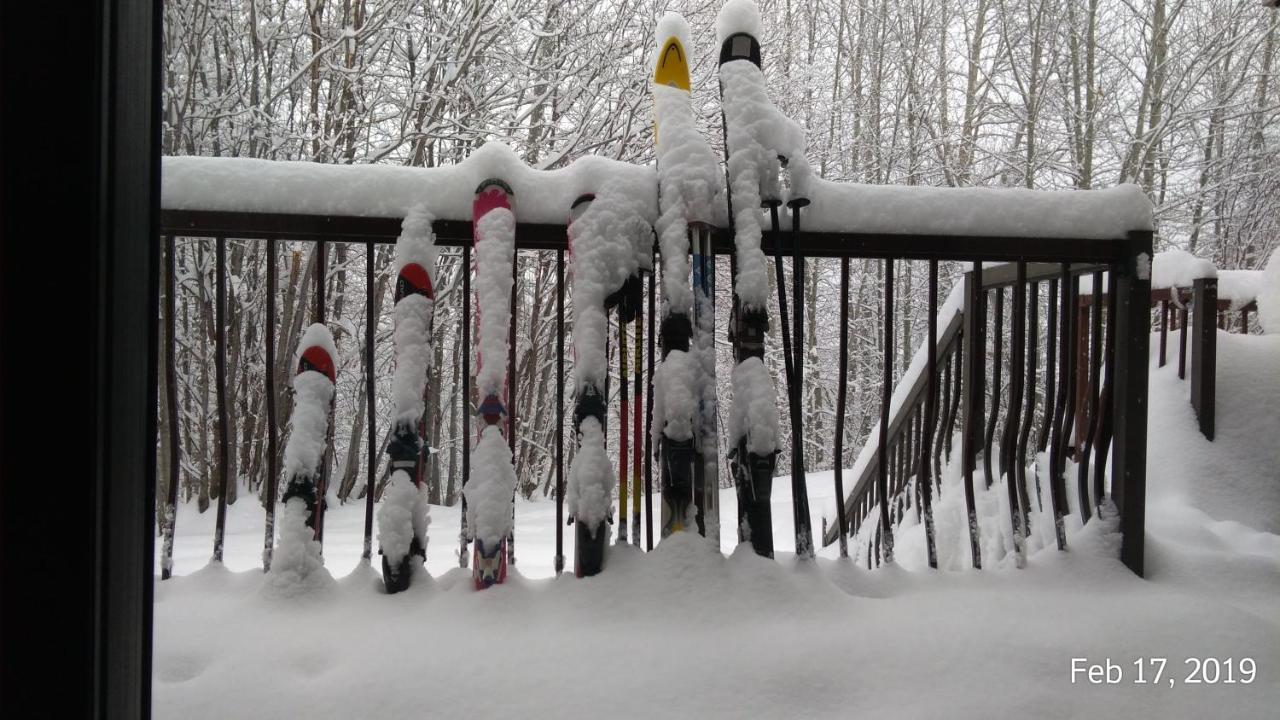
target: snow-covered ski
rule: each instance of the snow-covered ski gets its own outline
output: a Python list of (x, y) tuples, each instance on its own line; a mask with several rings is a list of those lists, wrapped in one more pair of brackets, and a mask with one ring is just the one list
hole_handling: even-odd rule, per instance
[[(729, 437), (731, 466), (738, 498), (738, 542), (750, 541), (758, 555), (773, 557), (771, 499), (772, 483), (779, 446), (779, 430), (773, 381), (764, 364), (764, 337), (769, 328), (767, 263), (761, 248), (761, 233), (758, 218), (760, 206), (776, 208), (781, 204), (777, 179), (777, 159), (768, 155), (742, 126), (747, 119), (735, 114), (731, 122), (728, 111), (722, 111), (726, 157), (726, 183), (736, 254), (733, 277), (733, 303), (729, 324), (729, 334), (736, 364), (731, 380), (734, 401), (731, 411)], [(741, 60), (760, 66), (759, 42), (749, 33), (737, 32), (721, 42), (720, 65)], [(721, 79), (720, 90), (724, 108), (724, 83)]]
[[(709, 506), (708, 495), (717, 495), (714, 480), (697, 488), (703, 493), (695, 499), (695, 477), (716, 477), (715, 421), (703, 422), (699, 411), (714, 410), (714, 385), (702, 377), (705, 356), (699, 352), (710, 348), (710, 337), (704, 336), (705, 343), (694, 344), (695, 320), (712, 322), (707, 283), (700, 283), (696, 310), (694, 289), (690, 286), (690, 229), (709, 222), (719, 183), (716, 157), (697, 129), (690, 98), (689, 27), (679, 14), (668, 12), (658, 21), (652, 86), (659, 186), (659, 217), (657, 225), (663, 268), (663, 295), (659, 336), (661, 363), (654, 371), (653, 436), (659, 448), (661, 488), (662, 538), (681, 530), (697, 520), (693, 505)], [(699, 446), (709, 446), (710, 464), (698, 456)], [(702, 268), (694, 268), (697, 280), (703, 280)], [(712, 394), (709, 405), (704, 390)], [(718, 533), (718, 519), (712, 523)]]
[[(760, 207), (769, 207), (774, 221), (787, 189), (778, 180), (785, 167), (795, 182), (804, 183), (811, 173), (804, 156), (804, 132), (770, 102), (761, 68), (759, 10), (751, 0), (729, 0), (716, 18), (720, 53), (720, 89), (724, 122), (728, 192), (735, 243), (734, 306), (730, 326), (737, 364), (732, 377), (734, 405), (729, 424), (739, 502), (740, 539), (750, 538), (758, 554), (772, 555), (772, 530), (768, 507), (774, 458), (779, 451), (779, 430), (773, 382), (763, 363), (763, 337), (768, 328), (768, 270), (761, 246)], [(794, 440), (792, 483), (797, 556), (813, 557), (807, 495), (799, 453), (799, 378), (788, 378)], [(807, 201), (798, 197), (787, 203), (794, 215)], [(795, 280), (802, 282), (802, 267), (797, 265)], [(797, 333), (801, 318), (797, 309)], [(780, 297), (786, 289), (779, 283)], [(798, 356), (790, 364), (800, 365)]]
[(498, 179), (487, 179), (477, 188), (473, 209), (477, 313), (476, 380), (480, 404), (478, 411), (480, 425), (471, 458), (471, 475), (463, 490), (466, 500), (466, 525), (474, 546), (472, 574), (476, 589), (482, 589), (504, 582), (507, 570), (507, 539), (511, 533), (516, 479), (510, 448), (507, 443), (507, 382), (508, 326), (511, 320), (510, 295), (512, 289), (516, 223), (512, 203), (514, 194), (507, 184)]
[(290, 420), (290, 434), (284, 452), (284, 470), (288, 479), (281, 501), (283, 506), (278, 522), (278, 538), (270, 573), (274, 580), (288, 584), (302, 582), (323, 566), (320, 544), (317, 537), (317, 515), (323, 512), (317, 481), (321, 473), (328, 431), (330, 404), (334, 397), (336, 377), (336, 348), (331, 334), (325, 325), (316, 323), (307, 328), (299, 343), (297, 371), (293, 381), (294, 405)]
[(436, 265), (436, 250), (430, 216), (425, 210), (415, 209), (406, 216), (396, 248), (395, 325), (395, 371), (393, 381), (394, 412), (392, 436), (388, 446), (391, 473), (378, 513), (378, 535), (385, 587), (388, 593), (400, 592), (410, 585), (412, 557), (417, 556), (419, 566), (425, 558), (429, 510), (423, 481), (425, 468), (424, 444), (427, 374), (432, 358), (431, 342), (434, 302), (433, 272)]
[[(637, 317), (642, 299), (640, 273), (647, 269), (646, 242), (652, 241), (647, 225), (641, 222), (622, 191), (603, 188), (601, 193), (581, 195), (571, 205), (568, 232), (574, 318), (573, 340), (575, 404), (574, 417), (578, 447), (569, 471), (568, 508), (575, 530), (575, 574), (579, 577), (595, 575), (603, 569), (612, 513), (613, 488), (618, 479), (606, 451), (607, 382), (608, 372), (608, 310), (618, 307), (620, 327)], [(626, 509), (623, 505), (619, 510), (624, 524)]]

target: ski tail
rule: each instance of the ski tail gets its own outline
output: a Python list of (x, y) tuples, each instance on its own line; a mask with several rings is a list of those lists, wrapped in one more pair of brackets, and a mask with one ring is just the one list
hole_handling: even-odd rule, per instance
[[(643, 329), (642, 282), (637, 284), (635, 325), (636, 329), (634, 351), (634, 368), (633, 372), (634, 392), (632, 408), (633, 415), (632, 462), (632, 508), (631, 539), (634, 546), (640, 547), (641, 505), (642, 420), (641, 412), (642, 402), (642, 361)], [(621, 514), (625, 519), (625, 507)], [(623, 477), (622, 482), (627, 482)]]

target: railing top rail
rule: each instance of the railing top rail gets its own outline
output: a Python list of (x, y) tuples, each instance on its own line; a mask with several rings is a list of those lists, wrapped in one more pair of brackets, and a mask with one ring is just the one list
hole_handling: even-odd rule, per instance
[[(1130, 239), (1046, 238), (810, 232), (765, 231), (762, 246), (766, 254), (790, 255), (795, 250), (805, 257), (844, 257), (971, 261), (977, 259), (987, 261), (1102, 264), (1119, 261), (1132, 253)], [(161, 211), (161, 234), (168, 235), (262, 239), (394, 243), (400, 233), (402, 218), (396, 218), (165, 209)], [(567, 245), (565, 225), (521, 222), (517, 225), (516, 246), (522, 249), (565, 249)], [(473, 240), (470, 222), (439, 219), (433, 223), (437, 246), (469, 246)], [(714, 253), (729, 254), (735, 250), (731, 231), (718, 227), (712, 231)], [(1083, 267), (1078, 272), (1090, 272), (1092, 267)]]

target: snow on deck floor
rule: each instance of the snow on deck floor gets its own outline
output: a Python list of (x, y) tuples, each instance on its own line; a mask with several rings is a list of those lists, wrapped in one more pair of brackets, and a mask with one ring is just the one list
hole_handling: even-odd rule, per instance
[[(1117, 560), (1113, 526), (1093, 523), (1072, 533), (1069, 554), (1046, 548), (1030, 556), (1027, 568), (956, 572), (863, 568), (825, 548), (816, 564), (795, 564), (788, 481), (776, 480), (774, 512), (779, 561), (764, 560), (722, 538), (723, 555), (695, 536), (681, 534), (657, 546), (651, 558), (632, 548), (613, 548), (605, 573), (593, 579), (553, 578), (554, 503), (518, 504), (517, 565), (506, 585), (477, 594), (455, 562), (457, 510), (434, 507), (427, 576), (402, 596), (384, 596), (375, 569), (359, 565), (364, 506), (337, 507), (326, 518), (326, 563), (339, 578), (325, 595), (298, 601), (269, 600), (260, 593), (261, 509), (250, 500), (230, 507), (225, 566), (207, 566), (213, 513), (180, 512), (174, 579), (156, 584), (153, 704), (156, 718), (197, 718), (620, 717), (891, 717), (1272, 717), (1280, 698), (1280, 536), (1251, 528), (1257, 518), (1276, 518), (1280, 384), (1280, 338), (1219, 335), (1219, 441), (1201, 440), (1174, 365), (1152, 372), (1148, 580), (1133, 577)], [(1253, 684), (1184, 685), (1190, 657), (1254, 658), (1258, 672)], [(1127, 673), (1121, 685), (1071, 684), (1071, 657), (1117, 662)], [(1134, 658), (1168, 658), (1161, 686), (1135, 685)], [(809, 475), (814, 507), (832, 502), (830, 472)], [(732, 491), (722, 492), (723, 517), (736, 514)], [(1230, 491), (1209, 493), (1207, 483), (1224, 483)], [(572, 532), (564, 533), (571, 568)]]

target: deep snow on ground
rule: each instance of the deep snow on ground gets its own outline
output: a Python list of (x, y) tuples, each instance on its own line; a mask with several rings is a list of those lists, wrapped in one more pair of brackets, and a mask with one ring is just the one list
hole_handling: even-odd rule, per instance
[[(374, 568), (360, 564), (364, 505), (334, 507), (326, 519), (325, 565), (338, 579), (312, 598), (278, 601), (261, 591), (262, 509), (248, 497), (230, 508), (224, 566), (208, 565), (214, 514), (180, 509), (173, 579), (155, 584), (154, 717), (167, 718), (662, 717), (996, 717), (1273, 717), (1280, 700), (1280, 540), (1274, 524), (1280, 513), (1280, 337), (1239, 337), (1219, 333), (1218, 440), (1202, 440), (1175, 364), (1152, 370), (1147, 579), (1136, 578), (1116, 560), (1118, 538), (1110, 522), (1073, 525), (1069, 551), (1035, 550), (1022, 571), (1005, 562), (980, 571), (927, 571), (908, 527), (898, 545), (900, 565), (870, 570), (826, 547), (815, 564), (794, 561), (789, 480), (774, 480), (774, 519), (778, 559), (771, 562), (735, 546), (731, 522), (723, 522), (722, 553), (694, 534), (674, 535), (648, 556), (632, 547), (612, 548), (605, 572), (595, 578), (554, 577), (554, 502), (517, 505), (517, 564), (507, 584), (477, 594), (456, 562), (458, 510), (434, 506), (426, 573), (403, 595), (385, 596)], [(1184, 684), (1190, 658), (1254, 658), (1258, 673), (1252, 684)], [(1071, 684), (1071, 658), (1117, 662), (1126, 672), (1120, 685)], [(808, 475), (816, 532), (821, 528), (820, 509), (835, 502), (830, 472)], [(1137, 685), (1133, 661), (1138, 658), (1168, 658), (1161, 685)], [(722, 518), (737, 515), (733, 492), (721, 493)], [(572, 569), (572, 528), (565, 528), (566, 554)]]

